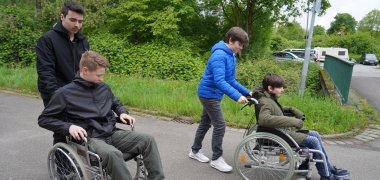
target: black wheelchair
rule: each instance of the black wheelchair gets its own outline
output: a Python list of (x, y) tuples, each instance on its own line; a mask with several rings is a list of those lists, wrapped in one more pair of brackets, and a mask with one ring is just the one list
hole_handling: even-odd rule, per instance
[[(234, 156), (234, 166), (238, 173), (242, 179), (251, 180), (287, 180), (292, 178), (296, 174), (299, 176), (303, 176), (307, 179), (311, 179), (312, 168), (312, 164), (318, 162), (322, 162), (327, 170), (327, 162), (322, 151), (300, 147), (290, 135), (279, 129), (263, 127), (258, 124), (251, 126), (253, 118), (248, 126), (243, 139), (236, 148)], [(254, 105), (256, 118), (257, 120), (260, 109), (258, 101), (253, 98), (249, 98), (249, 102), (248, 105)], [(323, 159), (313, 159), (313, 153), (319, 153)]]
[[(101, 164), (101, 158), (95, 153), (89, 150), (88, 144), (86, 139), (79, 143), (73, 140), (69, 137), (66, 137), (66, 143), (56, 143), (50, 151), (47, 160), (50, 179), (55, 180), (107, 180), (111, 179)], [(132, 176), (134, 180), (146, 180), (148, 173), (144, 165), (143, 161), (143, 157), (141, 154), (123, 153), (123, 158), (126, 162), (126, 165)], [(131, 128), (134, 132), (134, 127), (132, 123)]]

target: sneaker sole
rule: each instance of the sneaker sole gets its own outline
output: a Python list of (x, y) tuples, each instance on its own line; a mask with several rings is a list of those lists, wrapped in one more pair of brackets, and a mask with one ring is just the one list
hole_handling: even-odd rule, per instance
[(189, 155), (189, 158), (191, 158), (200, 162), (205, 163), (209, 162), (211, 160), (204, 161), (196, 158), (195, 156)]
[(232, 171), (232, 169), (230, 170), (222, 170), (218, 168), (213, 164), (210, 163), (210, 166), (222, 172), (227, 173)]

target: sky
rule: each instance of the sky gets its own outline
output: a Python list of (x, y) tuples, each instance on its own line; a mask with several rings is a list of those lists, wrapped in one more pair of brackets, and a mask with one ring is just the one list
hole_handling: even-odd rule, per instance
[[(315, 21), (315, 25), (319, 25), (323, 26), (326, 30), (330, 27), (330, 22), (334, 21), (334, 17), (339, 13), (347, 13), (352, 15), (358, 23), (363, 17), (365, 17), (371, 10), (375, 9), (380, 10), (380, 0), (329, 0), (331, 6), (326, 12), (323, 16), (316, 16)], [(307, 20), (307, 15), (305, 14), (301, 17), (296, 19), (301, 25), (302, 27), (306, 28)], [(310, 19), (311, 19), (311, 13), (310, 15)]]

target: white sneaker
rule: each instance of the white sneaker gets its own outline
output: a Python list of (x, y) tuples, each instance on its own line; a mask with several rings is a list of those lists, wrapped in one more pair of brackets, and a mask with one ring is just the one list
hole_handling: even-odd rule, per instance
[(198, 160), (200, 162), (205, 163), (210, 161), (208, 157), (207, 157), (200, 151), (197, 152), (199, 153), (193, 153), (192, 149), (189, 154), (189, 157), (193, 159)]
[(227, 164), (223, 158), (224, 157), (219, 157), (218, 159), (210, 162), (210, 166), (222, 172), (228, 172), (232, 171), (233, 168), (229, 165)]

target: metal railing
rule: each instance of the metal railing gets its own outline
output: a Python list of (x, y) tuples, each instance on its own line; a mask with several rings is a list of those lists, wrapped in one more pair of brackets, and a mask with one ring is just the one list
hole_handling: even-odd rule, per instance
[(341, 98), (342, 102), (343, 103), (347, 103), (349, 94), (350, 87), (352, 76), (353, 67), (355, 63), (345, 60), (339, 58), (334, 56), (326, 55), (325, 58), (324, 66), (324, 70), (326, 71), (330, 78), (333, 82)]

